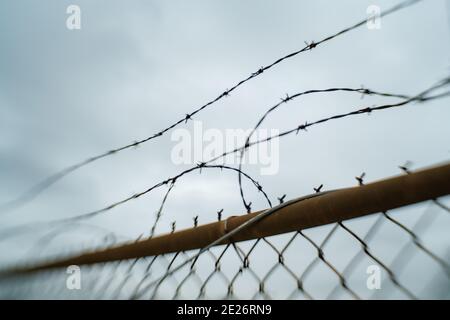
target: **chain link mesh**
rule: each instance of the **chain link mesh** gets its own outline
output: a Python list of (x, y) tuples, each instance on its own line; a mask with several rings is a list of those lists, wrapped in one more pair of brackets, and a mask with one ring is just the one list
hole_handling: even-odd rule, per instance
[[(195, 256), (199, 251), (195, 250), (82, 267), (82, 290), (66, 290), (67, 273), (60, 269), (27, 276), (19, 280), (10, 280), (7, 291), (3, 290), (2, 295), (7, 298), (24, 297), (119, 299), (376, 299), (385, 298), (408, 299), (449, 298), (450, 288), (450, 253), (448, 249), (450, 220), (449, 198), (443, 198), (369, 216), (305, 230), (254, 240), (213, 247), (172, 274), (172, 269)], [(376, 274), (380, 274), (379, 289), (371, 287), (368, 283)]]
[[(195, 250), (92, 265), (81, 267), (82, 290), (68, 290), (66, 283), (68, 276), (65, 268), (25, 275), (18, 278), (0, 279), (0, 298), (112, 299), (369, 299), (392, 298), (407, 299), (450, 298), (450, 253), (449, 249), (450, 235), (449, 196), (442, 198), (372, 215), (285, 234), (213, 247), (206, 250)], [(271, 208), (272, 202), (260, 183), (243, 171), (241, 160), (238, 168), (213, 163), (230, 154), (240, 154), (240, 161), (250, 146), (306, 131), (310, 128), (339, 119), (352, 117), (448, 97), (450, 78), (447, 77), (431, 87), (413, 96), (374, 91), (366, 88), (339, 87), (309, 90), (287, 95), (268, 109), (259, 120), (252, 133), (258, 128), (268, 115), (290, 101), (311, 94), (327, 94), (331, 92), (348, 92), (362, 96), (371, 95), (400, 99), (400, 102), (368, 106), (302, 123), (279, 134), (251, 142), (249, 134), (243, 146), (228, 151), (104, 207), (68, 218), (42, 223), (46, 227), (76, 228), (85, 220), (104, 214), (117, 207), (135, 200), (159, 188), (168, 187), (148, 236), (154, 237), (167, 198), (176, 182), (190, 173), (213, 169), (238, 174), (241, 199), (247, 212), (251, 212), (251, 202), (245, 200), (242, 180), (247, 181), (262, 194)], [(9, 212), (29, 202), (57, 181), (91, 163), (163, 136), (171, 130), (186, 123), (199, 113), (228, 96), (244, 84), (290, 58), (309, 51), (366, 24), (364, 19), (341, 30), (278, 59), (248, 75), (212, 100), (196, 108), (167, 127), (150, 136), (86, 159), (64, 169), (49, 177), (0, 209)], [(34, 257), (39, 257), (43, 248), (66, 229), (56, 229), (37, 242), (33, 252)], [(5, 239), (21, 232), (37, 228), (35, 223), (0, 231), (0, 239)], [(109, 247), (124, 241), (108, 231), (102, 243), (94, 244), (99, 248)], [(421, 1), (409, 0), (383, 12), (384, 17)], [(85, 251), (78, 242), (76, 248), (65, 247), (66, 252), (60, 252), (59, 257)], [(364, 174), (356, 179), (363, 185)], [(197, 215), (193, 221), (196, 227), (199, 221)], [(320, 192), (323, 185), (313, 189)], [(223, 209), (217, 213), (220, 220)], [(94, 249), (91, 242), (86, 248)], [(282, 203), (285, 195), (277, 199)]]

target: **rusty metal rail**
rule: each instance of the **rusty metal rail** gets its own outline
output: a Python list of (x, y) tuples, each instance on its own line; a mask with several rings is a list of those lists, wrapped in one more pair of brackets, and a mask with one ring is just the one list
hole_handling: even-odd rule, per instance
[(11, 269), (3, 274), (18, 274), (63, 267), (71, 265), (84, 265), (122, 260), (204, 248), (213, 245), (230, 243), (266, 237), (319, 226), (385, 211), (440, 197), (450, 194), (450, 162), (441, 165), (412, 172), (408, 174), (394, 177), (360, 186), (318, 193), (308, 196), (292, 200), (273, 208), (239, 216), (232, 216), (225, 220), (175, 232), (136, 242), (128, 243), (98, 251), (88, 252), (80, 255), (65, 259)]

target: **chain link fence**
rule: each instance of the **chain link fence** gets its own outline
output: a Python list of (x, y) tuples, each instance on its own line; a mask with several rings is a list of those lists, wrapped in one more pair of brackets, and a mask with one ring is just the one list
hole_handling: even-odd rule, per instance
[[(293, 231), (276, 232), (272, 235), (235, 241), (227, 233), (227, 243), (214, 240), (190, 249), (167, 253), (149, 254), (133, 253), (134, 258), (124, 257), (94, 261), (71, 268), (64, 265), (16, 275), (2, 275), (0, 279), (0, 298), (99, 299), (413, 299), (450, 298), (450, 200), (447, 192), (442, 192), (438, 198), (432, 197), (404, 204), (399, 208), (358, 217), (335, 219), (332, 224), (327, 221)], [(364, 88), (335, 87), (303, 91), (286, 96), (267, 109), (241, 147), (229, 150), (142, 190), (99, 209), (78, 214), (70, 218), (43, 222), (42, 226), (57, 228), (36, 242), (32, 257), (44, 257), (49, 261), (59, 261), (92, 251), (100, 256), (99, 252), (123, 245), (124, 241), (129, 241), (105, 230), (103, 240), (82, 247), (80, 243), (51, 257), (40, 251), (68, 228), (77, 228), (85, 220), (104, 214), (117, 207), (142, 197), (157, 189), (168, 187), (149, 234), (133, 240), (136, 244), (156, 238), (155, 232), (168, 196), (177, 181), (191, 172), (214, 169), (238, 174), (240, 196), (247, 213), (251, 212), (251, 202), (244, 197), (243, 180), (261, 193), (271, 210), (278, 210), (272, 204), (270, 197), (260, 183), (242, 170), (242, 159), (249, 147), (275, 139), (305, 132), (309, 128), (340, 119), (417, 104), (448, 97), (449, 76), (412, 96), (377, 91)], [(396, 102), (367, 106), (301, 123), (290, 129), (260, 140), (250, 141), (251, 136), (269, 115), (286, 103), (309, 94), (324, 94), (340, 91), (365, 96), (370, 95), (401, 100)], [(1, 213), (8, 213), (28, 203), (56, 182), (73, 172), (94, 162), (160, 137), (174, 128), (186, 123), (199, 113), (231, 94), (241, 86), (293, 57), (306, 52), (365, 25), (365, 19), (316, 42), (307, 43), (305, 47), (280, 58), (252, 73), (221, 93), (214, 99), (196, 108), (167, 127), (148, 137), (92, 157), (64, 169), (49, 177), (16, 199), (0, 207)], [(38, 226), (31, 224), (0, 230), (0, 241), (20, 233), (26, 233)], [(240, 154), (240, 160), (237, 168), (216, 163), (231, 154)], [(419, 2), (407, 0), (383, 12), (383, 17)], [(360, 186), (364, 185), (364, 174), (357, 178)], [(198, 217), (194, 217), (193, 233), (198, 226)], [(322, 193), (322, 185), (314, 189), (318, 193)], [(222, 211), (218, 211), (218, 220), (221, 221)], [(325, 203), (325, 207), (332, 207), (333, 203)], [(283, 196), (277, 200), (283, 205)], [(405, 165), (405, 174), (410, 173)], [(174, 222), (172, 232), (176, 234)]]
[[(437, 199), (398, 209), (318, 227), (270, 237), (213, 247), (197, 255), (200, 250), (194, 250), (85, 266), (80, 269), (81, 289), (69, 290), (66, 283), (70, 277), (65, 268), (28, 275), (3, 281), (2, 298), (30, 298), (45, 297), (49, 298), (142, 299), (384, 299), (411, 299), (450, 298), (450, 265), (449, 234), (450, 220), (449, 197)], [(174, 268), (184, 264), (181, 268), (173, 272)]]

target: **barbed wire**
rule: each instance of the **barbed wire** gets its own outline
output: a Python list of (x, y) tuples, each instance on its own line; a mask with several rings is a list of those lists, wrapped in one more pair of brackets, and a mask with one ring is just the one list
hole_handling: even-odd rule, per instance
[(242, 146), (223, 153), (205, 162), (205, 163), (209, 163), (217, 161), (231, 154), (241, 152), (253, 146), (264, 142), (268, 142), (274, 139), (283, 137), (295, 133), (297, 134), (301, 131), (307, 131), (308, 128), (314, 126), (327, 122), (348, 117), (364, 114), (369, 114), (376, 111), (401, 107), (414, 102), (424, 102), (447, 97), (450, 96), (450, 91), (438, 94), (429, 97), (425, 97), (426, 94), (450, 84), (450, 78), (446, 78), (430, 88), (415, 96), (398, 103), (392, 104), (387, 104), (359, 109), (349, 112), (335, 115), (317, 120), (313, 122), (305, 122), (292, 129), (287, 130), (275, 135), (265, 138), (250, 142)]
[(295, 133), (297, 134), (301, 131), (307, 131), (308, 128), (314, 126), (327, 122), (348, 117), (364, 114), (369, 114), (376, 111), (401, 107), (409, 104), (413, 102), (425, 102), (443, 98), (450, 96), (450, 90), (433, 96), (426, 97), (426, 95), (450, 84), (450, 76), (440, 81), (431, 87), (412, 97), (401, 102), (393, 104), (387, 104), (359, 109), (349, 112), (335, 115), (317, 120), (313, 122), (305, 122), (292, 129), (284, 131), (278, 134), (247, 143), (242, 146), (223, 153), (205, 162), (206, 163), (214, 162), (231, 154), (243, 151), (253, 146), (261, 143), (270, 141), (276, 138), (280, 138)]
[[(97, 210), (67, 218), (53, 220), (51, 221), (38, 221), (0, 230), (0, 240), (19, 235), (23, 232), (32, 231), (36, 231), (41, 227), (63, 227), (69, 223), (71, 223), (92, 218), (98, 215), (111, 210), (116, 207), (132, 200), (140, 197), (160, 187), (170, 184), (169, 189), (182, 177), (195, 171), (200, 171), (203, 169), (217, 169), (229, 171), (238, 172), (240, 169), (225, 165), (209, 165), (205, 163), (201, 163), (196, 166), (183, 171), (178, 174), (156, 184), (147, 189), (102, 208)], [(257, 189), (264, 197), (271, 208), (272, 204), (268, 196), (259, 182), (254, 179), (245, 172), (241, 172)], [(168, 195), (167, 192), (163, 200), (165, 204)], [(156, 228), (156, 224), (159, 219), (158, 217), (156, 222), (152, 229)]]
[[(244, 84), (284, 61), (303, 53), (311, 50), (333, 39), (360, 27), (367, 23), (367, 18), (348, 27), (330, 35), (317, 42), (313, 41), (301, 49), (288, 54), (267, 65), (260, 68), (221, 93), (220, 95), (179, 119), (167, 127), (152, 135), (140, 140), (138, 140), (118, 148), (112, 149), (99, 155), (88, 158), (80, 162), (70, 166), (48, 177), (32, 187), (17, 198), (0, 206), (0, 214), (10, 212), (31, 201), (41, 193), (55, 183), (71, 173), (94, 162), (125, 150), (134, 148), (144, 143), (155, 139), (162, 136), (169, 131), (181, 124), (186, 123), (194, 116), (225, 97), (228, 97), (231, 93)], [(381, 12), (380, 17), (384, 17), (402, 9), (418, 3), (423, 0), (408, 0), (396, 5), (385, 11)]]
[[(411, 98), (405, 95), (389, 93), (374, 91), (369, 89), (363, 88), (353, 88), (343, 87), (337, 88), (318, 89), (303, 91), (292, 95), (286, 94), (286, 98), (281, 98), (279, 102), (269, 108), (257, 122), (255, 126), (248, 135), (245, 140), (244, 146), (250, 145), (250, 140), (256, 131), (262, 124), (268, 116), (279, 108), (284, 104), (287, 104), (288, 102), (303, 96), (314, 94), (322, 93), (341, 92), (339, 91), (346, 92), (360, 93), (362, 98), (366, 95), (374, 95), (384, 97), (389, 97), (406, 99), (406, 100)], [(250, 207), (245, 200), (244, 193), (242, 186), (242, 178), (240, 173), (238, 176), (238, 180), (241, 198), (244, 205), (248, 212), (250, 211)], [(242, 171), (242, 162), (246, 149), (246, 148), (239, 152), (238, 168)]]
[[(277, 104), (269, 109), (260, 119), (255, 127), (247, 137), (244, 146), (235, 152), (240, 151), (239, 164), (239, 170), (242, 170), (242, 159), (246, 150), (253, 144), (249, 141), (253, 134), (269, 114), (279, 108), (282, 104), (306, 94), (339, 91), (343, 91), (358, 92), (369, 95), (371, 94), (389, 97), (393, 97), (404, 98), (405, 100), (396, 104), (390, 104), (373, 107), (369, 107), (346, 113), (335, 115), (331, 117), (321, 119), (310, 123), (306, 122), (298, 126), (294, 129), (288, 130), (276, 135), (260, 140), (256, 141), (256, 143), (265, 142), (294, 133), (298, 134), (300, 130), (306, 131), (308, 127), (334, 120), (365, 113), (369, 114), (376, 111), (400, 107), (415, 101), (423, 102), (429, 100), (446, 97), (450, 95), (450, 92), (441, 93), (432, 97), (424, 97), (429, 93), (450, 84), (450, 77), (444, 79), (428, 89), (413, 97), (409, 97), (402, 95), (382, 93), (365, 89), (335, 88), (323, 90), (312, 90), (295, 94), (291, 96), (288, 95)], [(250, 213), (250, 207), (245, 200), (241, 176), (239, 174), (238, 180), (241, 198), (244, 205)]]
[[(422, 103), (436, 99), (444, 98), (450, 95), (450, 91), (427, 97), (427, 95), (450, 84), (450, 77), (448, 77), (418, 94), (414, 96), (397, 103), (380, 105), (356, 110), (323, 118), (309, 123), (306, 122), (296, 127), (268, 137), (251, 142), (247, 142), (242, 146), (225, 152), (204, 162), (200, 162), (194, 167), (187, 169), (176, 175), (157, 183), (143, 191), (134, 194), (100, 209), (66, 218), (51, 221), (37, 222), (32, 223), (0, 230), (0, 239), (4, 239), (11, 236), (16, 235), (23, 231), (29, 230), (31, 226), (36, 230), (39, 225), (43, 226), (50, 225), (58, 225), (80, 220), (88, 219), (109, 211), (116, 207), (147, 194), (154, 190), (170, 183), (174, 183), (183, 176), (194, 171), (200, 171), (204, 168), (212, 168), (230, 170), (239, 173), (249, 179), (253, 184), (263, 195), (271, 208), (272, 203), (259, 182), (255, 180), (238, 168), (224, 165), (209, 165), (231, 154), (242, 152), (251, 147), (261, 143), (268, 142), (276, 138), (281, 138), (294, 133), (298, 134), (300, 130), (305, 131), (310, 127), (325, 123), (331, 121), (353, 116), (364, 114), (369, 114), (373, 112), (378, 111), (401, 107), (417, 101)], [(247, 211), (251, 212), (251, 206), (243, 199), (242, 181), (239, 180), (240, 195)], [(388, 93), (379, 93), (386, 96), (401, 96)], [(298, 97), (302, 95), (301, 93), (292, 96)], [(327, 92), (334, 89), (321, 90)], [(359, 92), (360, 88), (353, 90)]]

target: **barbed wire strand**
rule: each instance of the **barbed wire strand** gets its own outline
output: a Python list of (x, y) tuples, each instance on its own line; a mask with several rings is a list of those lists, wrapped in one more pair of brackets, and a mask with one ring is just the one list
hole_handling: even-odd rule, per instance
[[(303, 96), (313, 94), (323, 93), (338, 92), (340, 91), (345, 92), (353, 92), (362, 94), (361, 99), (365, 95), (373, 95), (385, 97), (390, 97), (406, 99), (406, 100), (411, 98), (405, 95), (381, 92), (363, 88), (334, 87), (336, 88), (319, 89), (309, 90), (293, 94), (293, 95), (286, 94), (286, 97), (280, 99), (280, 101), (268, 109), (263, 115), (257, 122), (255, 126), (248, 135), (245, 140), (244, 147), (250, 144), (250, 140), (256, 131), (262, 124), (267, 117), (273, 112), (280, 108), (284, 104)], [(238, 179), (241, 197), (242, 201), (248, 212), (250, 211), (249, 206), (245, 200), (244, 193), (242, 185), (242, 178), (241, 174), (238, 174)], [(242, 164), (243, 159), (246, 149), (244, 148), (239, 154), (238, 166), (239, 170), (242, 170)]]
[[(154, 190), (170, 183), (174, 184), (178, 180), (185, 175), (195, 171), (200, 171), (203, 169), (217, 169), (238, 172), (238, 169), (227, 165), (210, 165), (203, 163), (183, 171), (180, 173), (154, 185), (151, 187), (143, 191), (109, 205), (103, 208), (86, 213), (67, 218), (53, 220), (51, 221), (38, 221), (0, 230), (0, 240), (13, 236), (17, 236), (24, 232), (37, 230), (41, 227), (56, 226), (56, 227), (77, 221), (89, 219), (94, 217), (102, 213), (109, 211), (114, 208), (125, 203), (138, 198)], [(268, 196), (259, 183), (246, 173), (241, 173), (252, 182), (265, 199), (271, 208), (272, 204)]]

